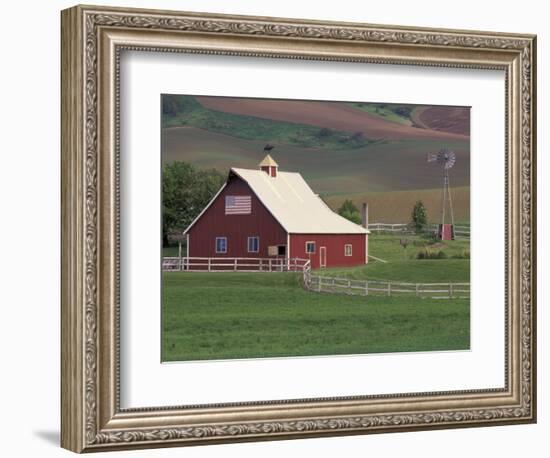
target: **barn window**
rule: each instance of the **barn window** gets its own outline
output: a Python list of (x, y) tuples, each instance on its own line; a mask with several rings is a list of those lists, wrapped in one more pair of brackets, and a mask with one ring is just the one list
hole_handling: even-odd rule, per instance
[(345, 244), (345, 256), (352, 256), (352, 244)]
[(315, 242), (313, 241), (307, 241), (306, 244), (306, 253), (311, 254), (315, 253)]
[(215, 249), (216, 253), (226, 253), (227, 251), (227, 238), (225, 237), (216, 237), (216, 242)]
[(248, 237), (248, 252), (253, 253), (258, 253), (259, 251), (259, 238), (258, 236), (254, 236), (252, 237)]
[(227, 195), (225, 198), (225, 215), (236, 215), (251, 214), (251, 196), (239, 196)]

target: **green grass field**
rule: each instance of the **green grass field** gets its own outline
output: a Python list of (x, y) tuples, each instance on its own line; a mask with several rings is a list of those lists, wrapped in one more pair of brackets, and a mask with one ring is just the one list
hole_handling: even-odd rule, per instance
[[(162, 361), (173, 361), (371, 353), (469, 349), (469, 299), (436, 300), (411, 297), (364, 297), (313, 293), (302, 289), (300, 273), (214, 273), (164, 272), (163, 277), (162, 343)], [(325, 274), (350, 277), (418, 282), (469, 282), (469, 259), (456, 259), (451, 256), (461, 256), (469, 247), (467, 240), (432, 244), (422, 237), (410, 236), (411, 242), (405, 254), (398, 237), (390, 235), (370, 235), (370, 253), (389, 262), (371, 262), (366, 266), (350, 269), (324, 269)], [(419, 260), (414, 258), (414, 254), (426, 245), (447, 252), (447, 259)]]
[(307, 292), (299, 284), (300, 274), (288, 273), (197, 273), (172, 272), (163, 274), (162, 361), (171, 361), (321, 355), (356, 354), (387, 352), (469, 349), (469, 301), (460, 299), (439, 301), (414, 298), (340, 296)]
[[(323, 269), (327, 275), (356, 279), (384, 280), (419, 283), (458, 282), (470, 282), (470, 265), (469, 252), (470, 246), (468, 240), (458, 240), (434, 243), (422, 237), (413, 235), (406, 235), (400, 236), (384, 234), (370, 234), (369, 239), (369, 255), (387, 261), (386, 263), (371, 259), (367, 265), (353, 268), (337, 268)], [(425, 248), (434, 251), (443, 251), (447, 259), (416, 259), (417, 254)], [(399, 242), (401, 238), (409, 239), (410, 243), (405, 250)]]

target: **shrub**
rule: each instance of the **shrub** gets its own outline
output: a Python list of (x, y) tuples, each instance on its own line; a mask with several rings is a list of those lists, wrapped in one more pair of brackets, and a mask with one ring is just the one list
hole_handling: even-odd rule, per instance
[(462, 251), (460, 254), (456, 254), (451, 257), (454, 259), (470, 259), (470, 250), (468, 249), (464, 249), (466, 250), (462, 250)]
[(421, 233), (424, 229), (427, 223), (427, 213), (424, 205), (422, 201), (417, 201), (414, 206), (412, 211), (411, 220), (412, 225), (416, 233)]
[(337, 211), (339, 215), (357, 224), (361, 224), (362, 220), (361, 215), (358, 209), (354, 203), (350, 199), (346, 199), (341, 206)]
[(440, 250), (431, 250), (428, 248), (424, 248), (417, 253), (416, 258), (417, 259), (447, 259), (447, 255), (444, 251)]
[(327, 128), (321, 128), (317, 134), (319, 138), (325, 138), (330, 137), (333, 133), (331, 129)]

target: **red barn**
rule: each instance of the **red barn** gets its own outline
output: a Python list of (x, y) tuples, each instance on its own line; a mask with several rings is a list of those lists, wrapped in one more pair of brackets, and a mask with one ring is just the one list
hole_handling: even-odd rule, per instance
[(277, 163), (268, 154), (259, 165), (259, 170), (231, 168), (226, 182), (205, 208), (184, 232), (187, 238), (187, 257), (292, 258), (310, 259), (312, 268), (342, 266), (354, 266), (368, 263), (368, 230), (336, 214), (307, 184), (299, 173), (279, 172)]

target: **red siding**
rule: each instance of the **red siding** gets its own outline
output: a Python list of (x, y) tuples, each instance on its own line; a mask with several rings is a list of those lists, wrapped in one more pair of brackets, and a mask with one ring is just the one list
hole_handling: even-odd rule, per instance
[[(232, 177), (224, 189), (212, 204), (195, 223), (189, 231), (189, 257), (268, 257), (268, 245), (287, 245), (287, 233), (259, 200), (246, 182), (237, 177)], [(250, 215), (225, 215), (225, 198), (228, 194), (237, 196), (250, 195), (252, 210)], [(227, 254), (215, 253), (215, 237), (227, 237)], [(247, 238), (253, 236), (259, 236), (259, 253), (248, 253)]]
[(261, 166), (260, 169), (272, 177), (276, 177), (277, 175), (277, 168), (274, 166)]
[[(367, 263), (366, 252), (368, 240), (364, 234), (290, 234), (290, 251), (291, 257), (307, 259), (311, 259), (312, 268), (320, 268), (320, 247), (326, 247), (326, 267), (349, 266), (355, 266)], [(305, 246), (307, 241), (315, 241), (315, 253), (307, 255)], [(345, 244), (352, 244), (352, 256), (345, 256)]]

